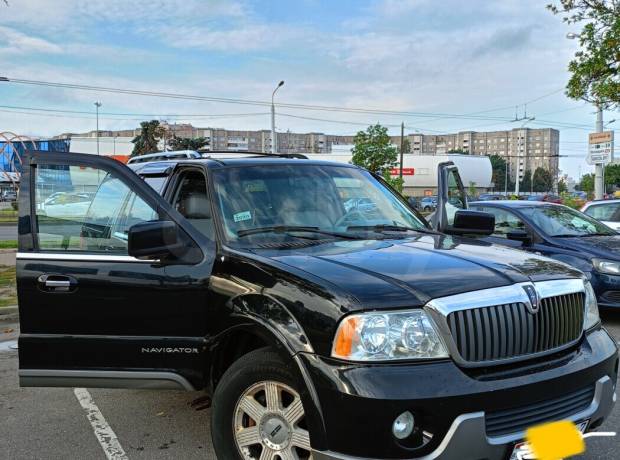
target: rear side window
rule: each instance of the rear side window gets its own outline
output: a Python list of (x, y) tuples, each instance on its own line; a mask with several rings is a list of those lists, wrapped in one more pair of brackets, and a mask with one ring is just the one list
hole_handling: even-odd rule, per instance
[(492, 236), (506, 238), (508, 233), (515, 230), (526, 230), (525, 224), (521, 219), (511, 212), (504, 209), (493, 207), (478, 207), (477, 209), (491, 214), (495, 216), (495, 230)]
[(121, 254), (127, 254), (127, 236), (129, 228), (136, 223), (158, 219), (156, 212), (129, 188), (125, 182), (105, 171), (89, 167), (54, 165), (40, 165), (36, 168), (35, 183), (35, 205), (38, 228), (37, 237), (40, 250), (97, 252)]
[(587, 208), (584, 212), (588, 215), (598, 220), (611, 221), (615, 222), (620, 221), (620, 203), (606, 203), (608, 204), (593, 205)]

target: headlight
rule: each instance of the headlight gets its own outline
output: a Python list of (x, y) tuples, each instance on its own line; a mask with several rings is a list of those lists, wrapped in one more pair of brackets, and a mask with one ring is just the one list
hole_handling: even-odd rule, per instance
[(593, 258), (592, 263), (595, 269), (599, 272), (603, 273), (616, 275), (620, 275), (620, 262), (601, 259), (597, 258)]
[(432, 322), (423, 310), (412, 310), (400, 312), (354, 314), (347, 317), (342, 321), (336, 333), (332, 350), (332, 357), (355, 361), (371, 361), (444, 358), (449, 356)]
[(600, 322), (600, 318), (597, 304), (596, 295), (589, 281), (585, 281), (585, 309), (584, 330), (587, 330), (595, 326)]

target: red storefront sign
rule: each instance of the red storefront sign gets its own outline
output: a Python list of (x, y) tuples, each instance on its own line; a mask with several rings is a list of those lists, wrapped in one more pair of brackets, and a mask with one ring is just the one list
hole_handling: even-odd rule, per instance
[[(403, 176), (413, 176), (414, 174), (414, 168), (403, 168)], [(399, 176), (400, 174), (400, 168), (392, 168), (390, 172), (391, 176)]]

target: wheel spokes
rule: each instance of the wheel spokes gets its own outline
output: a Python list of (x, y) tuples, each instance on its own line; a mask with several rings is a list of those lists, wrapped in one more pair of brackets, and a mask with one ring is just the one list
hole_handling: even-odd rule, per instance
[(304, 415), (304, 410), (301, 399), (300, 397), (296, 396), (293, 402), (285, 409), (283, 414), (285, 418), (291, 425), (295, 425)]
[(277, 454), (276, 451), (264, 445), (263, 445), (261, 454), (259, 460), (273, 460), (275, 459)]
[(265, 390), (266, 405), (268, 410), (275, 411), (281, 409), (281, 401), (280, 392), (276, 383), (272, 382), (266, 382), (264, 392)]
[(253, 396), (246, 396), (239, 402), (239, 406), (257, 425), (264, 414), (266, 412), (266, 408), (259, 403)]
[(309, 437), (309, 433), (308, 431), (298, 427), (294, 427), (291, 439), (291, 445), (298, 447), (307, 451), (311, 451), (310, 441)]
[(236, 432), (235, 435), (237, 442), (240, 447), (244, 447), (259, 444), (261, 444), (261, 440), (259, 431), (258, 426), (251, 426), (253, 427), (244, 428)]

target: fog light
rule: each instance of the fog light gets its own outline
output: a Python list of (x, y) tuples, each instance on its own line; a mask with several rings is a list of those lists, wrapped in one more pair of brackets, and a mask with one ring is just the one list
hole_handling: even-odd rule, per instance
[(411, 435), (413, 431), (415, 421), (412, 413), (408, 411), (405, 411), (397, 417), (393, 423), (393, 427), (392, 428), (394, 436), (398, 439), (404, 439)]

